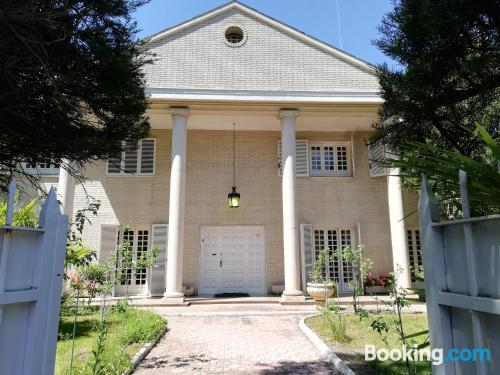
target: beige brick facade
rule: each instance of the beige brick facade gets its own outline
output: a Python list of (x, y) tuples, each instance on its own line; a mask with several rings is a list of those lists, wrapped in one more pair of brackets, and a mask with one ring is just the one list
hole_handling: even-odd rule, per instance
[[(281, 132), (237, 132), (237, 183), (241, 196), (241, 206), (237, 209), (227, 208), (227, 197), (232, 181), (232, 132), (189, 130), (188, 137), (184, 260), (184, 284), (198, 286), (199, 272), (200, 228), (205, 225), (264, 225), (266, 237), (266, 274), (268, 290), (274, 284), (283, 282), (283, 258), (281, 180), (277, 172), (277, 147)], [(354, 177), (297, 177), (298, 205), (298, 215), (300, 223), (336, 227), (352, 227), (357, 238), (359, 224), (361, 239), (366, 248), (366, 255), (373, 260), (375, 272), (392, 271), (392, 262), (387, 201), (387, 182), (385, 177), (373, 178), (369, 176), (367, 147), (363, 141), (369, 134), (358, 133), (354, 135)], [(101, 162), (86, 169), (87, 183), (76, 187), (75, 210), (82, 208), (86, 201), (85, 191), (91, 196), (102, 201), (99, 214), (86, 229), (84, 239), (95, 249), (99, 249), (100, 224), (128, 224), (135, 228), (151, 229), (151, 225), (157, 223), (167, 223), (170, 167), (171, 132), (167, 130), (153, 130), (152, 136), (157, 139), (156, 162), (156, 175), (147, 177), (133, 176), (106, 176), (106, 162)], [(343, 140), (351, 142), (351, 133), (298, 132), (296, 138), (317, 141)], [(410, 200), (408, 212), (415, 210), (414, 201)]]
[[(292, 91), (377, 91), (379, 86), (376, 76), (371, 72), (359, 68), (272, 26), (263, 19), (256, 19), (240, 9), (232, 9), (151, 43), (147, 49), (155, 55), (154, 64), (147, 66), (145, 70), (148, 88), (189, 89), (202, 89)], [(244, 29), (248, 37), (245, 44), (239, 48), (228, 47), (225, 43), (224, 32), (228, 26), (238, 24)]]

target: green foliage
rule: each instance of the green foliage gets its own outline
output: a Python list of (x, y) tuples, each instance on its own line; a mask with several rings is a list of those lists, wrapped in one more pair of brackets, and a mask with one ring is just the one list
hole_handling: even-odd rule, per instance
[[(88, 315), (79, 316), (77, 320), (75, 348), (75, 363), (73, 374), (92, 374), (92, 367), (96, 368), (97, 373), (108, 375), (123, 374), (130, 366), (130, 361), (132, 357), (143, 344), (156, 340), (163, 332), (168, 322), (160, 316), (150, 311), (129, 307), (126, 312), (108, 311), (106, 315), (106, 333), (104, 338), (103, 332), (101, 312), (93, 312)], [(57, 348), (56, 365), (55, 375), (66, 375), (69, 371), (69, 360), (71, 346), (72, 317), (62, 317), (60, 323), (60, 331)], [(98, 354), (98, 364), (95, 363), (95, 354)]]
[(333, 283), (333, 281), (326, 279), (325, 274), (325, 269), (328, 263), (329, 253), (329, 249), (330, 248), (326, 247), (319, 252), (318, 256), (313, 265), (313, 270), (309, 274), (310, 282), (315, 283)]
[(88, 217), (89, 213), (96, 217), (100, 205), (100, 201), (91, 201), (85, 208), (77, 210), (75, 217), (75, 221), (71, 224), (68, 232), (67, 239), (65, 261), (65, 268), (67, 269), (72, 267), (75, 268), (81, 267), (89, 265), (96, 256), (95, 250), (85, 246), (82, 237), (83, 231), (86, 224), (91, 224), (91, 221)]
[(500, 212), (500, 206), (500, 144), (491, 137), (482, 126), (476, 125), (476, 132), (468, 132), (469, 137), (481, 145), (481, 156), (475, 159), (458, 152), (440, 148), (431, 143), (408, 143), (400, 145), (397, 157), (380, 164), (389, 167), (401, 167), (401, 175), (404, 179), (406, 187), (417, 191), (420, 187), (422, 174), (427, 177), (432, 190), (441, 204), (443, 216), (450, 219), (460, 217), (461, 213), (461, 206), (459, 178), (459, 170), (465, 171), (468, 176), (469, 199), (472, 215), (483, 215)]
[[(391, 331), (397, 336), (401, 344), (409, 348), (418, 348), (427, 346), (428, 338), (428, 331), (419, 332), (408, 336), (406, 332), (406, 327), (403, 321), (403, 309), (410, 307), (410, 303), (406, 298), (406, 291), (398, 285), (398, 280), (401, 276), (402, 268), (398, 267), (391, 278), (387, 278), (386, 287), (389, 291), (392, 299), (390, 312), (391, 314), (388, 320), (384, 319), (380, 316), (373, 318), (370, 325), (372, 329), (380, 335), (384, 343), (388, 343), (388, 336)], [(419, 368), (418, 364), (410, 361), (406, 358), (405, 365), (405, 370), (407, 374), (418, 374)], [(425, 341), (418, 343), (415, 338), (426, 335)], [(385, 301), (380, 302), (387, 304)]]
[(424, 269), (422, 265), (419, 265), (415, 267), (411, 267), (411, 273), (416, 280), (419, 281), (424, 281)]
[(321, 315), (327, 326), (329, 330), (330, 335), (338, 342), (348, 342), (348, 337), (346, 333), (346, 325), (344, 320), (342, 311), (339, 305), (332, 301), (327, 301), (324, 306), (318, 307), (321, 311)]
[[(13, 216), (12, 225), (22, 227), (29, 227), (33, 228), (38, 226), (38, 217), (36, 213), (36, 208), (39, 203), (39, 199), (32, 199), (28, 204), (23, 204), (19, 198), (19, 193), (16, 193), (14, 204)], [(7, 200), (5, 199), (0, 202), (0, 225), (5, 225), (6, 221), (7, 207)]]
[(94, 348), (92, 351), (92, 356), (89, 365), (92, 375), (102, 375), (106, 374), (105, 368), (105, 364), (103, 361), (103, 356), (105, 348), (105, 345), (107, 334), (106, 320), (101, 320), (97, 326), (97, 330), (98, 334)]
[(495, 139), (499, 138), (500, 100), (500, 45), (498, 15), (498, 2), (489, 0), (447, 0), (443, 1), (423, 0), (395, 1), (395, 8), (385, 16), (379, 28), (382, 36), (376, 43), (381, 51), (399, 63), (399, 67), (393, 68), (385, 64), (376, 68), (384, 101), (379, 112), (380, 118), (376, 126), (380, 131), (385, 143), (395, 149), (403, 142), (427, 143), (446, 150), (460, 151), (463, 155), (478, 157), (483, 150), (477, 139), (470, 137), (469, 130), (474, 128), (475, 121), (482, 122)]
[[(117, 266), (117, 272), (119, 275), (119, 280), (126, 285), (126, 300), (129, 296), (129, 282), (127, 279), (127, 270), (132, 274), (136, 272), (137, 270), (145, 268), (151, 268), (155, 263), (160, 250), (156, 247), (141, 251), (140, 257), (134, 256), (134, 250), (132, 245), (129, 241), (125, 240), (117, 246), (116, 249), (117, 256), (114, 262)], [(130, 230), (129, 225), (123, 225), (121, 229), (123, 234)]]
[[(155, 340), (158, 336), (158, 332), (162, 332), (166, 325), (166, 321), (162, 318), (157, 316), (147, 321), (145, 320), (133, 319), (131, 324), (127, 324), (124, 331), (121, 335), (121, 340), (122, 344), (127, 345), (140, 342), (151, 342)], [(127, 319), (137, 313), (137, 310), (131, 309), (127, 311)]]
[(129, 303), (127, 299), (119, 299), (113, 307), (113, 311), (120, 313), (126, 313), (129, 307)]
[(31, 0), (19, 2), (3, 1), (0, 34), (0, 110), (2, 121), (2, 146), (0, 150), (0, 170), (7, 172), (0, 174), (0, 186), (6, 184), (14, 173), (23, 173), (19, 161), (26, 160), (36, 163), (45, 162), (60, 163), (64, 159), (70, 160), (81, 166), (87, 162), (112, 157), (122, 151), (123, 141), (135, 141), (146, 136), (149, 130), (149, 123), (145, 113), (147, 106), (143, 67), (152, 60), (143, 49), (143, 44), (136, 39), (137, 27), (131, 16), (145, 1), (141, 0), (114, 0), (98, 1), (90, 0), (46, 1)]
[(84, 287), (88, 294), (89, 304), (96, 294), (101, 294), (103, 295), (110, 294), (115, 281), (114, 265), (109, 261), (103, 261), (99, 262), (96, 262), (85, 265), (78, 268), (78, 272), (83, 283)]
[(353, 306), (355, 313), (361, 312), (359, 301), (359, 296), (363, 295), (364, 291), (364, 286), (363, 282), (372, 267), (373, 263), (370, 259), (363, 256), (364, 245), (358, 245), (356, 249), (349, 246), (344, 247), (341, 252), (335, 252), (335, 256), (341, 257), (345, 265), (346, 263), (352, 267), (353, 277), (349, 284), (352, 290)]

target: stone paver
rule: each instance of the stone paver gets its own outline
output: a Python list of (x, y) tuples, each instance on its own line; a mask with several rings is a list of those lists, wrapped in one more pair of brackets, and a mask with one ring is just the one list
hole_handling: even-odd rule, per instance
[(164, 337), (142, 362), (134, 374), (139, 375), (179, 374), (334, 374), (330, 365), (321, 358), (316, 348), (304, 335), (298, 326), (301, 315), (271, 315), (268, 316), (169, 316), (169, 330)]

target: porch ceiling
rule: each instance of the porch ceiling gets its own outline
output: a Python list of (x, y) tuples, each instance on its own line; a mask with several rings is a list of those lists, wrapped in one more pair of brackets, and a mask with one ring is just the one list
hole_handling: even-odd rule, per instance
[(188, 122), (188, 129), (205, 130), (232, 130), (235, 121), (237, 130), (256, 131), (281, 131), (281, 125), (278, 116), (280, 108), (295, 108), (299, 110), (296, 126), (296, 131), (325, 131), (346, 132), (373, 131), (372, 124), (377, 118), (377, 111), (379, 104), (327, 104), (281, 103), (223, 103), (217, 102), (207, 103), (175, 101), (153, 101), (150, 106), (148, 113), (150, 120), (153, 129), (172, 129), (172, 120), (167, 108), (171, 106), (182, 106), (189, 107), (190, 115)]

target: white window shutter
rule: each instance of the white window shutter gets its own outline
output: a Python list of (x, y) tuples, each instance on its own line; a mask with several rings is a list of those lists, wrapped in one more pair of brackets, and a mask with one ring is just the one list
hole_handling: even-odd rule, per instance
[(118, 231), (118, 225), (101, 225), (101, 231), (100, 244), (98, 258), (101, 261), (105, 260), (116, 255), (116, 251)]
[(159, 252), (154, 266), (152, 268), (150, 274), (150, 296), (163, 296), (165, 289), (166, 255), (167, 257), (168, 229), (168, 224), (152, 224), (152, 235), (151, 248), (158, 248)]
[(296, 176), (309, 176), (309, 155), (308, 140), (296, 140)]
[(302, 287), (305, 292), (306, 290), (307, 282), (309, 279), (309, 275), (313, 268), (314, 259), (313, 238), (313, 229), (311, 224), (300, 224), (301, 255), (302, 271)]
[[(296, 157), (295, 164), (296, 176), (302, 177), (309, 176), (309, 147), (308, 140), (296, 140)], [(278, 142), (278, 154), (277, 158), (278, 166), (278, 175), (282, 177), (282, 143), (280, 139)]]
[(107, 168), (107, 173), (110, 174), (120, 174), (121, 172), (121, 157), (113, 157), (108, 159)]
[(125, 146), (124, 157), (124, 172), (128, 174), (133, 174), (137, 173), (138, 158), (137, 145), (129, 142), (127, 142)]
[(380, 141), (373, 144), (369, 144), (369, 160), (370, 176), (374, 177), (387, 176), (387, 169), (381, 166), (377, 163), (385, 160), (385, 147), (381, 141)]
[(140, 174), (154, 174), (155, 170), (155, 139), (144, 139), (141, 141), (140, 154)]

